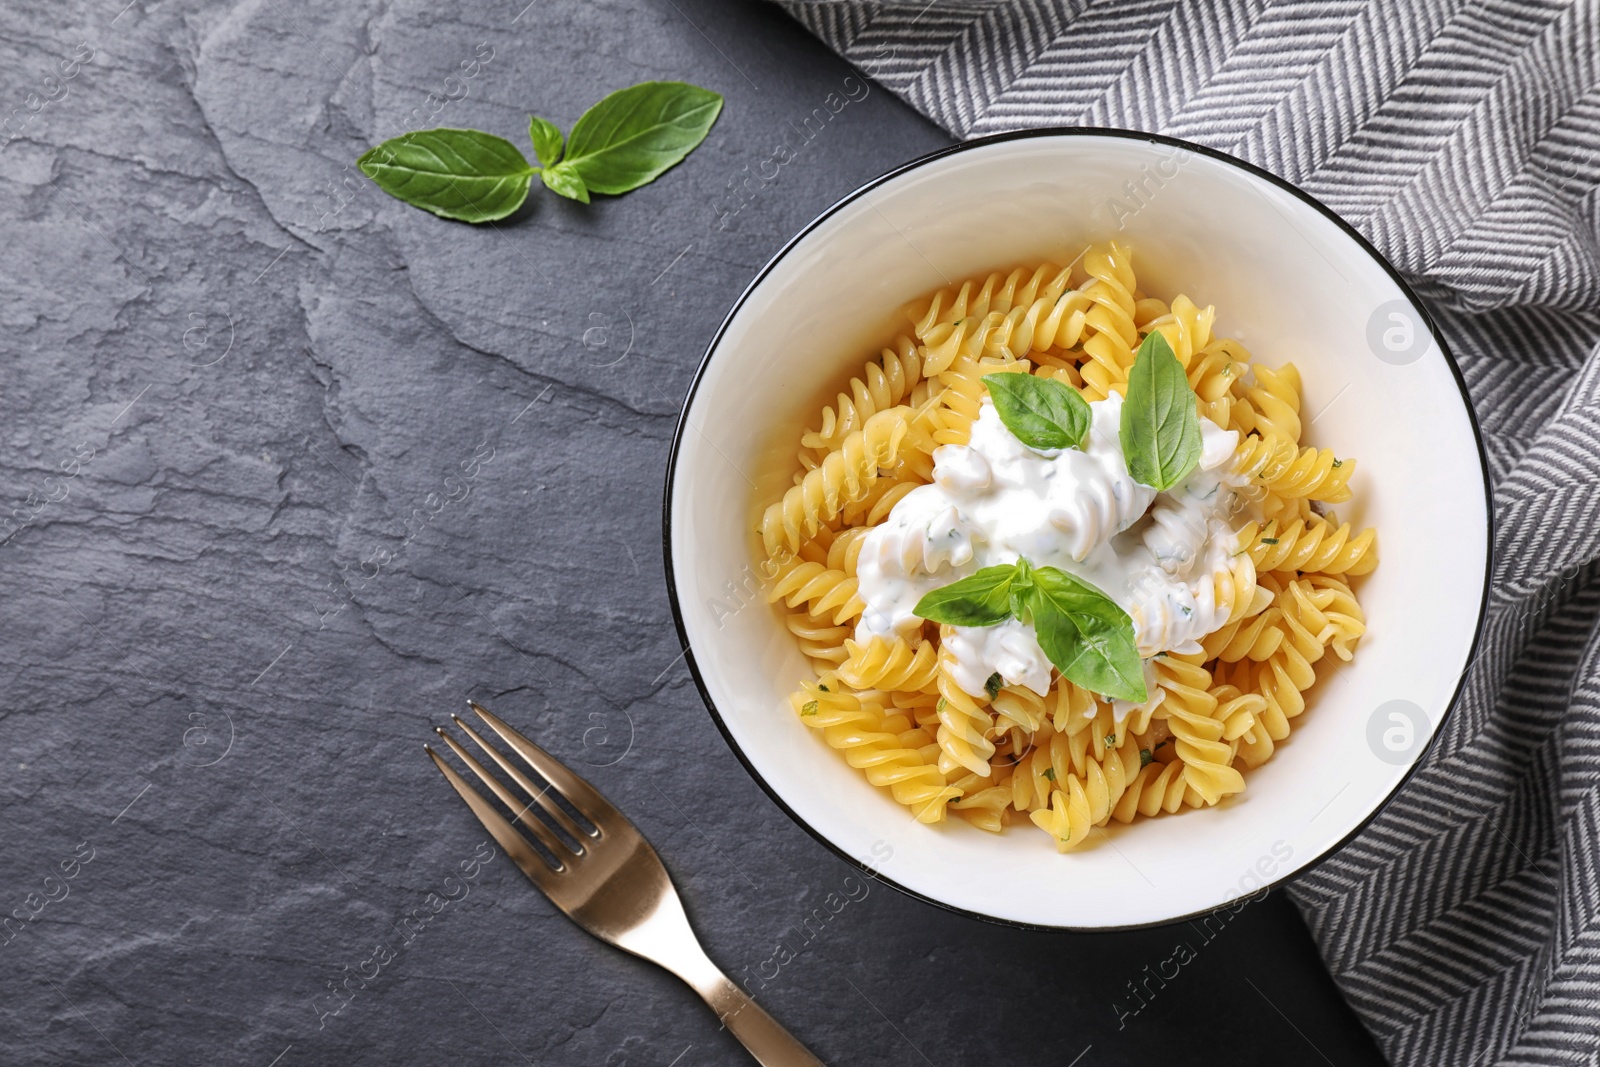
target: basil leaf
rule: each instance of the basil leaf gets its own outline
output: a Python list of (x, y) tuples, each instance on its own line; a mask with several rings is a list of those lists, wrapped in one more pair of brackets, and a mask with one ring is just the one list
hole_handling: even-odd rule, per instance
[(357, 161), (358, 168), (389, 195), (442, 217), (476, 223), (503, 218), (515, 211), (527, 197), (534, 171), (516, 146), (498, 136), (474, 130), (442, 128), (409, 133), (386, 141), (363, 154)]
[(530, 116), (529, 135), (537, 157), (543, 167), (548, 168), (556, 166), (561, 160), (563, 149), (563, 136), (560, 131), (553, 123), (537, 116)]
[(552, 167), (548, 167), (541, 171), (541, 177), (545, 185), (557, 194), (588, 204), (590, 200), (587, 188), (582, 178), (565, 162)]
[(989, 626), (1000, 622), (1011, 616), (1011, 586), (1015, 568), (1007, 564), (982, 569), (969, 576), (930, 592), (922, 597), (913, 610), (915, 615), (938, 623), (961, 626)]
[(993, 672), (985, 682), (984, 688), (990, 700), (995, 699), (1005, 683), (1002, 675), (998, 672)]
[(647, 184), (678, 162), (703, 141), (720, 112), (724, 98), (714, 92), (680, 82), (646, 82), (611, 93), (584, 113), (575, 123), (568, 138), (565, 162), (560, 165), (574, 170), (590, 192), (620, 194)]
[(1148, 697), (1141, 660), (1135, 643), (1132, 620), (1119, 606), (1099, 590), (1053, 567), (1040, 567), (1033, 571), (1034, 584), (1028, 601), (1031, 620), (1040, 647), (1064, 677), (1093, 692), (1107, 697), (1143, 703)]
[(1080, 448), (1090, 428), (1092, 413), (1088, 403), (1077, 390), (1066, 383), (1019, 373), (996, 373), (983, 376), (1002, 423), (1024, 444), (1035, 449)]
[(1160, 331), (1152, 331), (1141, 345), (1129, 374), (1128, 387), (1121, 414), (1120, 439), (1129, 472), (1138, 482), (1158, 490), (1167, 490), (1180, 482), (1197, 464), (1201, 451), (1201, 436), (1196, 408), (1197, 401), (1183, 368)]

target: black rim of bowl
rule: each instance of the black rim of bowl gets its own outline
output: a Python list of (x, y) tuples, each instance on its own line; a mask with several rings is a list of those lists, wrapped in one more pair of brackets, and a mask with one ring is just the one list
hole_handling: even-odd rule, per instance
[(1272, 173), (1226, 153), (1177, 138), (1145, 132), (1105, 127), (1047, 127), (1000, 134), (966, 141), (918, 157), (867, 182), (831, 205), (790, 239), (755, 276), (729, 310), (702, 357), (680, 411), (669, 454), (663, 500), (663, 557), (671, 610), (684, 657), (701, 698), (729, 747), (748, 773), (787, 816), (828, 849), (875, 880), (944, 910), (985, 922), (1021, 929), (1081, 933), (1105, 933), (1165, 926), (1240, 907), (1312, 869), (1341, 850), (1385, 810), (1416, 773), (1439, 740), (1456, 707), (1469, 670), (1464, 668), (1427, 745), (1371, 814), (1345, 836), (1274, 882), (1216, 905), (1169, 918), (1119, 926), (1078, 926), (1029, 923), (968, 910), (915, 891), (857, 860), (797, 814), (756, 769), (732, 735), (707, 688), (690, 644), (677, 594), (672, 548), (672, 513), (674, 482), (688, 415), (709, 363), (734, 318), (776, 265), (824, 222), (869, 192), (902, 175), (944, 157), (999, 143), (1035, 138), (1106, 137), (1140, 141), (1192, 152), (1234, 167), (1291, 194), (1332, 222), (1381, 266), (1419, 313), (1453, 376), (1472, 431), (1484, 487), (1487, 547), (1483, 588), (1466, 661), (1468, 669), (1476, 659), (1483, 631), (1493, 564), (1494, 522), (1490, 476), (1482, 435), (1460, 368), (1423, 302), (1389, 261), (1358, 231), (1310, 194)]

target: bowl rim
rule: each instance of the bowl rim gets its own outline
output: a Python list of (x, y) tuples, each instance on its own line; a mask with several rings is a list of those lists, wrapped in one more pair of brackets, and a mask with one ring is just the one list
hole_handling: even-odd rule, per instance
[[(1110, 933), (1168, 926), (1230, 909), (1236, 911), (1251, 899), (1263, 899), (1269, 892), (1306, 873), (1343, 849), (1383, 813), (1418, 771), (1436, 745), (1454, 713), (1482, 643), (1494, 564), (1495, 520), (1492, 483), (1482, 431), (1460, 368), (1429, 310), (1400, 273), (1367, 238), (1318, 199), (1282, 177), (1221, 150), (1171, 136), (1116, 127), (1056, 126), (1023, 129), (961, 141), (915, 158), (869, 180), (831, 204), (789, 239), (765, 264), (736, 299), (707, 346), (689, 386), (675, 426), (666, 467), (662, 509), (662, 550), (668, 597), (683, 656), (702, 701), (731, 751), (750, 776), (790, 819), (828, 849), (867, 876), (917, 900), (965, 917), (1014, 929), (1079, 933)], [(1374, 810), (1350, 832), (1277, 880), (1211, 907), (1160, 920), (1114, 926), (1078, 926), (1032, 923), (995, 916), (956, 906), (907, 887), (856, 859), (800, 816), (778, 794), (737, 743), (710, 694), (690, 643), (678, 597), (672, 547), (672, 515), (676, 470), (688, 423), (688, 414), (712, 358), (735, 317), (766, 278), (797, 245), (839, 211), (889, 181), (945, 157), (996, 144), (1027, 139), (1083, 136), (1107, 137), (1140, 141), (1189, 151), (1233, 167), (1289, 193), (1324, 216), (1380, 265), (1418, 313), (1448, 366), (1463, 403), (1476, 448), (1484, 492), (1486, 553), (1482, 588), (1466, 662), (1440, 718), (1424, 748)]]

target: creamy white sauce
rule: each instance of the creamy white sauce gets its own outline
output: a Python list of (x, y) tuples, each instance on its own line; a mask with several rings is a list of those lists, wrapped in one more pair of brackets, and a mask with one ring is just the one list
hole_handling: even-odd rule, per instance
[[(934, 482), (911, 491), (864, 539), (857, 565), (859, 593), (867, 607), (855, 630), (858, 642), (875, 636), (915, 638), (924, 622), (912, 612), (923, 595), (986, 567), (1028, 559), (1034, 566), (1056, 567), (1098, 588), (1131, 615), (1140, 655), (1146, 659), (1164, 651), (1191, 652), (1226, 620), (1215, 601), (1212, 574), (1225, 567), (1236, 546), (1229, 519), (1236, 519), (1235, 489), (1241, 481), (1226, 472), (1239, 436), (1201, 417), (1202, 454), (1196, 469), (1171, 491), (1159, 492), (1131, 478), (1119, 441), (1122, 397), (1114, 395), (1091, 404), (1092, 427), (1082, 449), (1036, 450), (1024, 445), (1004, 426), (991, 400), (984, 399), (968, 445), (945, 445), (934, 451)], [(967, 692), (980, 694), (991, 674), (1044, 695), (1053, 671), (1030, 625), (1010, 620), (992, 627), (957, 627), (947, 645), (955, 659), (954, 680)], [(1119, 717), (1138, 706), (1116, 702)]]

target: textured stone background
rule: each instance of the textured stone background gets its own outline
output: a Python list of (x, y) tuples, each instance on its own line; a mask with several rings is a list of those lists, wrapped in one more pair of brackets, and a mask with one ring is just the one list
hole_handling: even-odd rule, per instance
[[(427, 730), (472, 693), (579, 766), (631, 814), (671, 864), (711, 953), (732, 971), (755, 967), (851, 871), (770, 804), (723, 745), (678, 658), (659, 557), (660, 486), (669, 438), (692, 370), (727, 306), (784, 239), (858, 183), (946, 141), (880, 89), (848, 108), (724, 230), (717, 219), (728, 185), (853, 72), (774, 10), (713, 0), (499, 3), (55, 3), (8, 3), (0, 34), (7, 144), (0, 152), (0, 496), (22, 527), (0, 550), (5, 701), (0, 720), (0, 912), (13, 914), (0, 965), (0, 1062), (67, 1064), (738, 1064), (743, 1054), (676, 980), (581, 935), (500, 858), (479, 871), (467, 896), (431, 911), (483, 835), (420, 752)], [(1292, 908), (1276, 896), (1245, 910), (1209, 945), (1186, 927), (1096, 937), (1024, 933), (954, 917), (880, 887), (842, 913), (769, 986), (765, 1002), (832, 1063), (1375, 1063), (1377, 1055), (1326, 979)], [(586, 208), (539, 193), (518, 217), (496, 228), (449, 224), (384, 198), (349, 165), (369, 142), (421, 125), (473, 125), (520, 139), (531, 108), (565, 126), (605, 91), (651, 77), (695, 80), (727, 95), (725, 117), (690, 162), (641, 192)], [(1114, 1002), (1186, 940), (1199, 956), (1122, 1028)], [(328, 990), (363, 967), (381, 941), (393, 955), (348, 1003)]]

